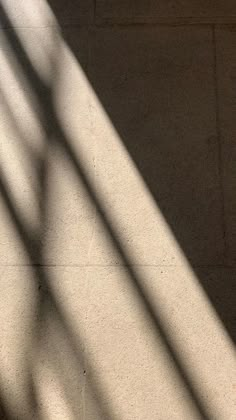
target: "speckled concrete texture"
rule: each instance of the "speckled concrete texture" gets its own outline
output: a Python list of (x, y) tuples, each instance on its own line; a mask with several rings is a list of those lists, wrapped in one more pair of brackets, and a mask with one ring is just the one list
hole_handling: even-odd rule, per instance
[(231, 22), (236, 20), (236, 8), (234, 0), (228, 0), (224, 2), (217, 0), (214, 2), (192, 0), (190, 1), (184, 0), (176, 2), (172, 0), (168, 1), (162, 0), (158, 1), (152, 0), (148, 0), (144, 1), (140, 0), (120, 0), (96, 0), (96, 16), (98, 20), (118, 22), (130, 22), (134, 21), (139, 22), (177, 22), (200, 23)]
[(235, 152), (236, 6), (234, 2), (188, 2), (92, 0), (66, 1), (61, 0), (19, 1), (2, 0), (0, 7), (0, 211), (0, 419), (13, 420), (236, 420), (235, 312), (236, 301), (236, 239)]

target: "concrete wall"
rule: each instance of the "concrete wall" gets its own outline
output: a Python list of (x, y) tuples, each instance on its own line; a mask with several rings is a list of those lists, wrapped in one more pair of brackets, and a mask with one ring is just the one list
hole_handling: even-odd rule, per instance
[(236, 418), (235, 316), (236, 236), (236, 3), (232, 0), (210, 2), (206, 1), (56, 0), (2, 0), (0, 8), (0, 246), (0, 318), (1, 328), (0, 351), (0, 385), (1, 419), (84, 420), (232, 420)]

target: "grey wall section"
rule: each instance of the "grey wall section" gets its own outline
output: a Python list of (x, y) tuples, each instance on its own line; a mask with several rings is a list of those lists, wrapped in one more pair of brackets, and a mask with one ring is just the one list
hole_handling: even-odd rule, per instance
[(0, 261), (1, 270), (0, 318), (1, 328), (0, 351), (0, 417), (4, 419), (162, 420), (182, 420), (197, 419), (234, 420), (236, 411), (235, 320), (236, 231), (235, 150), (236, 2), (184, 2), (99, 0), (95, 1), (33, 0), (17, 1), (3, 0), (0, 7)]

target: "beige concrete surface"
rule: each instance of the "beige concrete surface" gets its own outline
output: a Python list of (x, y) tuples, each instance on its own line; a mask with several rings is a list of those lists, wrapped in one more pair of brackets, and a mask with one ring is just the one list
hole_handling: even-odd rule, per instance
[[(235, 28), (231, 25), (236, 11), (234, 3), (178, 2), (80, 1), (76, 2), (54, 1), (19, 2), (5, 0), (1, 2), (0, 37), (0, 322), (0, 418), (12, 420), (185, 420), (191, 419), (234, 420), (236, 416), (235, 311), (235, 205), (234, 132), (236, 48)], [(185, 24), (173, 26), (178, 20)]]
[(64, 25), (84, 24), (91, 23), (94, 17), (94, 5), (93, 0), (87, 0), (71, 1), (70, 4), (65, 0), (56, 1), (52, 0), (53, 4), (52, 8), (50, 7), (51, 1), (39, 0), (20, 0), (16, 2), (13, 0), (1, 0), (1, 6), (6, 11), (8, 16), (11, 20), (11, 24), (9, 26), (1, 13), (0, 25), (4, 27), (12, 26), (19, 27), (38, 27), (57, 26), (57, 15), (61, 21), (62, 20)]
[[(181, 262), (181, 255), (172, 234), (168, 232), (168, 225), (163, 219), (163, 215), (181, 238), (183, 248), (192, 244), (187, 256), (196, 264), (211, 264), (220, 263), (222, 252), (221, 198), (219, 186), (217, 137), (215, 117), (214, 62), (212, 50), (212, 34), (209, 28), (182, 27), (170, 28), (146, 28), (98, 29), (92, 35), (91, 58), (88, 72), (94, 87), (118, 133), (110, 128), (101, 112), (97, 114), (95, 123), (97, 143), (97, 191), (103, 198), (104, 205), (110, 218), (119, 229), (118, 235), (123, 236), (128, 252), (134, 255), (135, 263), (152, 264), (175, 264)], [(117, 51), (114, 58), (110, 60), (113, 51)], [(147, 189), (143, 183), (143, 178), (146, 183)]]

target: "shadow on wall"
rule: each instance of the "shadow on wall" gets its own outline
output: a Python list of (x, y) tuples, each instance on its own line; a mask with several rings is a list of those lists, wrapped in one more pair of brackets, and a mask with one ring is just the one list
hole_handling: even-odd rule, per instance
[[(178, 58), (178, 64), (172, 62), (170, 53), (178, 51), (179, 42), (185, 41), (176, 37), (174, 46), (163, 41), (159, 31), (154, 30), (151, 35), (145, 30), (138, 31), (120, 30), (119, 35), (113, 36), (112, 29), (98, 30), (89, 34), (92, 51), (91, 60), (85, 70), (98, 96), (119, 133), (122, 139), (186, 255), (232, 336), (233, 336), (233, 283), (223, 285), (211, 267), (224, 263), (224, 240), (221, 202), (222, 196), (218, 171), (219, 152), (215, 128), (214, 105), (214, 92), (207, 88), (213, 73), (206, 74), (202, 69), (203, 62), (206, 58), (205, 43), (199, 46), (197, 36), (195, 42), (197, 47), (193, 52), (190, 47), (187, 54)], [(207, 414), (191, 382), (191, 375), (183, 369), (182, 363), (171, 344), (168, 335), (142, 289), (140, 278), (132, 267), (115, 234), (113, 225), (103, 212), (101, 201), (87, 180), (86, 174), (69, 143), (55, 113), (50, 85), (45, 85), (35, 71), (14, 30), (6, 30), (6, 36), (35, 95), (38, 105), (41, 109), (39, 116), (49, 144), (57, 142), (69, 159), (76, 176), (80, 178), (96, 206), (105, 225), (123, 261), (127, 266), (135, 288), (145, 309), (161, 334), (163, 340), (203, 418), (207, 418)], [(36, 161), (40, 183), (41, 224), (36, 236), (20, 218), (2, 179), (1, 192), (18, 234), (31, 262), (35, 266), (35, 278), (39, 286), (38, 319), (42, 320), (49, 302), (62, 326), (78, 363), (83, 369), (82, 344), (75, 343), (70, 327), (52, 292), (50, 285), (50, 275), (42, 264), (38, 267), (39, 255), (43, 260), (41, 239), (45, 222), (48, 193), (47, 188), (47, 144), (44, 156)], [(96, 385), (93, 381), (94, 366), (90, 366), (87, 360), (87, 369), (91, 377), (91, 386), (101, 405), (105, 398), (102, 384)], [(81, 61), (77, 50), (73, 48), (65, 28), (64, 37), (77, 59)], [(112, 408), (106, 405), (105, 418), (115, 418)], [(196, 83), (192, 89), (192, 68), (197, 68)], [(141, 46), (146, 52), (146, 56), (141, 58), (137, 55)], [(2, 8), (1, 13), (7, 27), (11, 26)], [(167, 62), (167, 73), (162, 74), (163, 60)], [(32, 399), (35, 393), (32, 381)], [(187, 37), (186, 46), (191, 41)], [(176, 81), (176, 71), (179, 76)]]
[[(177, 27), (167, 28), (123, 27), (117, 28), (97, 26), (89, 29), (88, 40), (89, 58), (84, 70), (97, 95), (144, 180), (178, 242), (233, 340), (236, 340), (235, 313), (235, 274), (226, 270), (231, 263), (227, 257), (226, 218), (224, 212), (224, 187), (222, 177), (222, 152), (216, 100), (217, 96), (215, 47), (214, 32), (211, 28), (185, 27), (184, 31)], [(75, 56), (82, 65), (74, 39), (65, 26), (62, 30), (65, 40)], [(48, 1), (60, 24), (63, 14), (57, 9), (55, 0)], [(175, 259), (167, 256), (160, 264), (175, 264)], [(235, 207), (236, 203), (231, 203), (231, 207)], [(227, 225), (227, 232), (232, 228)]]
[[(72, 167), (76, 174), (85, 184), (88, 190), (90, 190), (76, 157), (70, 147), (54, 112), (53, 105), (51, 86), (44, 83), (35, 70), (15, 30), (11, 28), (12, 24), (3, 7), (0, 5), (1, 24), (6, 28), (4, 33), (11, 52), (15, 57), (17, 65), (30, 87), (30, 91), (26, 93), (30, 102), (34, 99), (31, 105), (36, 107), (35, 110), (43, 130), (46, 141), (43, 155), (35, 155), (31, 150), (31, 159), (34, 166), (37, 170), (38, 184), (37, 188), (38, 194), (37, 198), (40, 205), (40, 225), (38, 231), (32, 230), (30, 226), (21, 216), (7, 186), (8, 182), (1, 169), (0, 186), (0, 192), (18, 238), (33, 269), (33, 276), (38, 292), (36, 313), (34, 329), (35, 339), (34, 348), (40, 348), (40, 340), (44, 334), (45, 322), (49, 315), (56, 319), (63, 334), (68, 343), (70, 350), (70, 357), (76, 360), (76, 370), (83, 372), (87, 369), (89, 373), (88, 379), (92, 394), (98, 405), (103, 418), (115, 419), (114, 411), (109, 405), (103, 391), (103, 385), (98, 383), (98, 379), (93, 380), (94, 370), (88, 360), (84, 361), (84, 344), (80, 336), (80, 332), (76, 330), (76, 340), (71, 329), (70, 324), (58, 303), (51, 289), (50, 275), (43, 259), (43, 234), (45, 229), (48, 194), (47, 186), (48, 154), (50, 147), (55, 139), (71, 162)], [(28, 388), (27, 392), (29, 405), (33, 410), (33, 418), (40, 418), (40, 407), (37, 392), (32, 374), (33, 366), (29, 357), (28, 364)], [(2, 393), (0, 401), (0, 415), (2, 419), (12, 420), (20, 417), (20, 413), (16, 413), (12, 410), (11, 403)], [(64, 396), (70, 407), (72, 418), (79, 418), (76, 390), (72, 390), (73, 397), (67, 391), (68, 383), (62, 383)], [(12, 124), (23, 144), (24, 140), (16, 121), (12, 120)], [(7, 108), (7, 100), (1, 91), (1, 100)], [(13, 118), (10, 107), (8, 109), (8, 117)], [(13, 406), (17, 396), (12, 396)], [(63, 367), (60, 361), (60, 372)], [(23, 81), (19, 74), (19, 82)], [(93, 197), (92, 191), (90, 191), (91, 197)], [(66, 378), (61, 378), (62, 382)]]
[[(39, 295), (37, 313), (38, 326), (47, 318), (48, 307), (52, 308), (56, 317), (61, 325), (78, 365), (84, 370), (83, 343), (78, 344), (79, 338), (79, 330), (76, 335), (76, 342), (65, 315), (59, 306), (51, 288), (50, 274), (46, 266), (44, 266), (42, 237), (45, 226), (48, 196), (47, 185), (47, 164), (49, 147), (55, 142), (60, 146), (69, 160), (76, 175), (83, 183), (97, 209), (104, 224), (110, 235), (115, 247), (128, 271), (136, 294), (140, 298), (140, 303), (161, 336), (167, 352), (174, 362), (178, 372), (185, 384), (189, 394), (204, 419), (208, 417), (191, 383), (191, 374), (184, 370), (181, 359), (176, 354), (163, 325), (158, 318), (158, 313), (151, 305), (142, 287), (141, 278), (131, 266), (129, 258), (124, 252), (114, 232), (115, 229), (112, 224), (112, 220), (108, 220), (103, 210), (101, 201), (86, 178), (86, 174), (72, 149), (66, 137), (54, 111), (52, 93), (50, 84), (46, 85), (35, 71), (30, 59), (26, 53), (23, 46), (11, 24), (2, 7), (1, 16), (7, 28), (5, 32), (6, 38), (30, 86), (36, 101), (36, 109), (39, 120), (43, 128), (47, 142), (44, 151), (44, 155), (35, 159), (34, 164), (37, 168), (39, 184), (38, 188), (39, 192), (38, 199), (40, 203), (40, 227), (38, 232), (31, 231), (29, 226), (22, 220), (8, 191), (4, 177), (2, 172), (0, 190), (8, 212), (14, 225), (17, 234), (31, 263), (35, 267), (34, 276), (38, 286)], [(90, 364), (89, 360), (86, 360), (86, 368), (90, 379), (89, 383), (93, 396), (97, 399), (97, 403), (100, 408), (103, 418), (116, 419), (115, 411), (108, 404), (102, 383), (98, 383), (97, 374), (95, 379), (96, 367)], [(32, 377), (32, 367), (29, 362), (28, 368), (29, 384), (29, 398), (36, 411), (38, 403), (34, 381)], [(2, 397), (2, 411), (7, 419), (11, 419), (11, 409)], [(36, 337), (36, 347), (42, 333), (40, 328), (35, 325)], [(66, 396), (66, 384), (63, 384)], [(32, 159), (36, 158), (32, 154)]]

